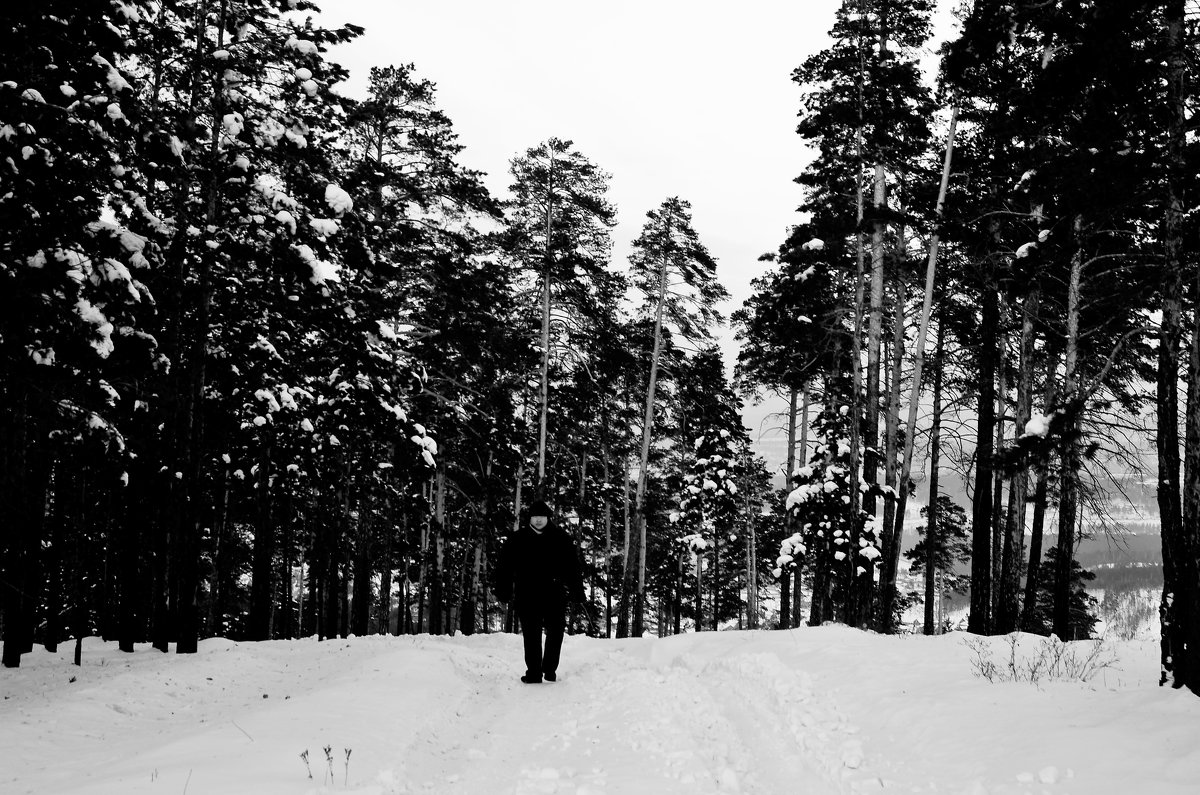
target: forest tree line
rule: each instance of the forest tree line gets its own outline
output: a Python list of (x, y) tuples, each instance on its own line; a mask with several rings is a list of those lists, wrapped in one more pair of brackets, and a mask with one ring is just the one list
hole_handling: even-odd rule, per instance
[[(769, 479), (740, 422), (741, 407), (712, 338), (723, 292), (686, 200), (670, 196), (648, 213), (626, 268), (611, 262), (615, 209), (606, 197), (609, 176), (568, 141), (551, 138), (513, 156), (509, 198), (498, 200), (458, 158), (462, 148), (428, 81), (407, 65), (372, 68), (366, 97), (352, 101), (335, 90), (348, 75), (326, 53), (363, 32), (360, 28), (323, 29), (304, 1), (63, 2), (4, 10), (0, 93), (1, 213), (0, 315), (3, 532), (0, 583), (4, 663), (14, 667), (32, 646), (97, 633), (131, 651), (139, 641), (188, 653), (206, 636), (258, 639), (396, 632), (486, 632), (509, 619), (487, 589), (497, 548), (534, 497), (550, 500), (582, 549), (590, 591), (611, 633), (641, 635), (648, 621), (660, 631), (758, 617), (743, 608), (746, 560), (770, 553)], [(698, 549), (720, 562), (701, 576)]]
[[(772, 258), (777, 264), (742, 311), (741, 375), (751, 383), (788, 394), (803, 435), (812, 404), (819, 447), (796, 473), (783, 566), (817, 581), (808, 621), (837, 620), (892, 632), (904, 596), (896, 586), (906, 501), (917, 492), (915, 473), (923, 472), (925, 514), (917, 569), (925, 575), (924, 632), (935, 632), (935, 580), (942, 563), (969, 562), (969, 631), (984, 634), (1028, 631), (1087, 638), (1095, 621), (1076, 552), (1085, 527), (1101, 526), (1131, 474), (1155, 484), (1162, 531), (1162, 682), (1199, 692), (1200, 544), (1200, 331), (1194, 311), (1196, 143), (1193, 121), (1196, 19), (1183, 2), (970, 2), (959, 4), (957, 35), (936, 51), (936, 75), (929, 74), (932, 0), (846, 0), (838, 11), (830, 47), (804, 61), (793, 76), (804, 92), (797, 131), (818, 153), (797, 181), (805, 188), (804, 217)], [(970, 502), (962, 522), (949, 521), (939, 473), (947, 459), (963, 473)], [(1157, 470), (1142, 464), (1146, 448), (1157, 452)], [(965, 536), (969, 549), (952, 549)]]
[[(779, 587), (778, 626), (834, 620), (894, 632), (909, 596), (898, 591), (904, 515), (921, 471), (927, 515), (914, 560), (926, 577), (924, 631), (935, 632), (936, 579), (969, 559), (970, 631), (1088, 634), (1075, 551), (1084, 512), (1101, 510), (1106, 473), (1134, 461), (1139, 435), (1155, 438), (1164, 559), (1163, 681), (1197, 690), (1199, 637), (1200, 345), (1193, 313), (1195, 141), (1189, 123), (1195, 30), (1183, 2), (965, 2), (959, 32), (930, 63), (932, 0), (844, 0), (825, 49), (799, 64), (799, 137), (817, 153), (802, 175), (803, 212), (733, 321), (742, 345), (734, 384), (713, 342), (724, 292), (684, 199), (673, 196), (648, 213), (628, 263), (613, 263), (608, 175), (568, 141), (551, 137), (512, 158), (508, 196), (499, 200), (457, 159), (462, 149), (429, 81), (409, 65), (376, 68), (360, 101), (336, 92), (347, 73), (327, 56), (361, 28), (324, 29), (307, 0), (99, 0), (3, 10), (0, 87), (0, 487), (7, 527), (0, 544), (0, 617), (6, 666), (32, 647), (90, 634), (192, 652), (202, 636), (258, 639), (393, 632), (489, 631), (506, 619), (488, 591), (489, 562), (533, 494), (552, 502), (578, 543), (605, 635), (761, 623), (763, 591)], [(741, 393), (771, 389), (789, 397), (788, 487), (777, 494), (740, 421)], [(937, 482), (946, 451), (965, 469), (971, 503), (958, 521)]]

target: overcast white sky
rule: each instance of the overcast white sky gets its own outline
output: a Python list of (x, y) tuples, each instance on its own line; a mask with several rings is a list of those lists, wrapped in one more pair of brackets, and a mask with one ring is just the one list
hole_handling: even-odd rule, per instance
[[(718, 260), (718, 276), (731, 294), (726, 317), (750, 295), (750, 281), (765, 270), (758, 255), (775, 250), (796, 218), (801, 189), (793, 182), (810, 156), (794, 132), (800, 91), (789, 75), (806, 57), (825, 47), (839, 0), (573, 0), (324, 0), (322, 22), (329, 27), (350, 21), (367, 29), (363, 38), (332, 53), (353, 75), (343, 93), (361, 95), (370, 66), (414, 62), (418, 74), (438, 84), (438, 106), (451, 118), (466, 149), (461, 158), (467, 166), (486, 172), (489, 189), (502, 196), (509, 182), (508, 165), (510, 158), (552, 136), (574, 141), (578, 150), (612, 175), (610, 195), (618, 210), (614, 257), (622, 263), (648, 212), (673, 194), (692, 202), (696, 232)], [(748, 407), (745, 421), (757, 438), (768, 409)], [(737, 354), (730, 333), (721, 334), (728, 364)]]
[[(411, 62), (438, 86), (438, 104), (453, 122), (466, 149), (461, 159), (467, 165), (485, 172), (492, 192), (502, 194), (509, 183), (508, 164), (511, 157), (552, 136), (573, 140), (578, 150), (612, 175), (610, 195), (618, 210), (614, 257), (622, 262), (648, 211), (674, 194), (692, 202), (696, 231), (719, 262), (718, 276), (734, 298), (725, 308), (726, 316), (750, 295), (749, 281), (764, 271), (758, 255), (775, 250), (795, 218), (801, 190), (792, 180), (802, 170), (808, 155), (794, 131), (800, 91), (789, 75), (804, 59), (824, 46), (838, 0), (605, 0), (601, 2), (565, 2), (561, 0), (442, 0), (420, 3), (397, 0), (325, 0), (321, 19), (329, 26), (351, 21), (366, 28), (363, 38), (332, 53), (353, 75), (344, 93), (359, 95), (371, 66)], [(730, 335), (724, 334), (727, 361), (735, 355)], [(746, 419), (757, 434), (758, 418)]]
[(370, 66), (409, 62), (438, 85), (438, 103), (454, 123), (465, 149), (463, 162), (488, 174), (488, 186), (499, 195), (509, 183), (508, 162), (513, 156), (552, 136), (573, 140), (578, 150), (611, 174), (611, 198), (619, 210), (615, 255), (622, 259), (648, 211), (673, 194), (691, 201), (698, 233), (719, 261), (719, 276), (739, 304), (748, 294), (750, 279), (763, 270), (756, 257), (781, 243), (801, 196), (792, 180), (803, 168), (806, 153), (794, 132), (799, 93), (789, 73), (808, 55), (822, 47), (838, 0), (752, 0), (735, 3), (700, 0), (606, 0), (602, 2), (564, 2), (560, 0), (443, 0), (417, 3), (394, 0), (325, 0), (322, 16), (327, 25), (350, 21), (367, 28), (364, 37), (332, 55), (353, 73), (346, 94), (359, 94)]

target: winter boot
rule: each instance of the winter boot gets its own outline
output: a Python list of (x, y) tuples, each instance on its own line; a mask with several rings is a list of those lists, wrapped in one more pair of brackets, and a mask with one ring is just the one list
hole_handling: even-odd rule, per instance
[(542, 677), (534, 674), (526, 673), (519, 678), (524, 683), (529, 684), (542, 683)]

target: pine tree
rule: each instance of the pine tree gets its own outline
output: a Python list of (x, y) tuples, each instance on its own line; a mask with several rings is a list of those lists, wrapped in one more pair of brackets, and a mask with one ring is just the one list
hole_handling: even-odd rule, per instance
[[(836, 358), (849, 347), (843, 315), (845, 281), (829, 264), (846, 259), (845, 239), (827, 242), (812, 235), (812, 226), (802, 225), (795, 227), (777, 254), (778, 267), (751, 283), (755, 293), (732, 315), (736, 339), (741, 343), (735, 373), (742, 384), (752, 388), (765, 387), (785, 392), (789, 395), (788, 448), (785, 464), (785, 477), (789, 482), (796, 467), (797, 425), (801, 436), (801, 459), (807, 458), (808, 412), (797, 410), (801, 394), (806, 408), (810, 386), (837, 367)], [(791, 614), (792, 568), (781, 568), (781, 629), (789, 626)]]
[[(915, 178), (923, 180), (932, 106), (929, 89), (922, 83), (919, 64), (920, 52), (929, 37), (932, 4), (923, 0), (847, 0), (839, 10), (831, 35), (833, 45), (807, 60), (792, 76), (806, 89), (797, 132), (818, 145), (820, 154), (797, 180), (807, 191), (801, 209), (811, 213), (814, 236), (826, 241), (838, 241), (833, 250), (846, 249), (850, 255), (835, 264), (847, 273), (844, 302), (853, 320), (847, 355), (854, 365), (849, 403), (855, 417), (862, 406), (865, 424), (851, 429), (851, 467), (861, 467), (865, 480), (874, 484), (879, 466), (886, 463), (889, 480), (894, 480), (893, 464), (879, 452), (896, 447), (898, 401), (892, 399), (886, 442), (879, 443), (880, 419), (887, 273), (904, 265), (906, 211), (902, 204)], [(865, 510), (874, 515), (876, 501), (870, 492), (863, 497)], [(866, 326), (866, 374), (858, 368)], [(865, 235), (871, 233), (869, 264)], [(891, 505), (885, 506), (884, 519), (891, 517)], [(890, 539), (894, 530), (887, 526), (884, 537)], [(899, 306), (892, 315), (904, 317)], [(895, 290), (903, 303), (902, 287)], [(857, 492), (850, 497), (857, 507)]]
[(5, 627), (3, 665), (14, 668), (33, 642), (35, 610), (41, 598), (44, 569), (41, 550), (48, 541), (45, 508), (59, 457), (78, 460), (64, 448), (70, 446), (96, 463), (94, 484), (105, 494), (119, 488), (128, 450), (117, 404), (134, 402), (129, 383), (148, 371), (156, 344), (146, 332), (156, 298), (141, 281), (156, 255), (153, 245), (109, 217), (110, 206), (145, 203), (130, 172), (143, 111), (131, 74), (121, 67), (131, 36), (148, 8), (143, 3), (53, 3), (35, 7), (9, 4), (0, 14), (0, 50), (5, 53), (0, 86), (0, 309), (0, 492), (6, 496), (7, 528), (0, 546), (0, 607)]
[[(974, 523), (975, 539), (971, 626), (974, 631), (1011, 629), (1015, 615), (1017, 563), (1014, 557), (1021, 505), (1012, 501), (1012, 519), (1003, 530), (996, 522), (1001, 484), (994, 469), (996, 408), (1007, 396), (997, 393), (997, 380), (1004, 378), (997, 341), (1008, 337), (1011, 321), (1000, 308), (1003, 299), (1037, 313), (1032, 329), (1021, 321), (1022, 351), (1018, 410), (1028, 411), (1034, 384), (1028, 372), (1038, 365), (1030, 342), (1040, 323), (1064, 342), (1066, 375), (1057, 394), (1058, 404), (1072, 417), (1066, 435), (1075, 440), (1095, 402), (1128, 403), (1132, 393), (1125, 385), (1138, 323), (1130, 310), (1139, 305), (1137, 263), (1144, 255), (1136, 244), (1148, 167), (1136, 130), (1144, 130), (1151, 74), (1145, 52), (1146, 9), (1129, 16), (1113, 4), (1051, 6), (1035, 3), (981, 3), (965, 18), (962, 38), (950, 47), (943, 69), (961, 104), (968, 134), (960, 167), (977, 177), (950, 200), (952, 211), (968, 221), (953, 233), (963, 251), (977, 266), (968, 286), (983, 310), (960, 329), (976, 348), (980, 383)], [(1058, 453), (1062, 461), (1062, 562), (1070, 560), (1083, 447), (1063, 447)], [(1059, 571), (1060, 619), (1066, 621), (1067, 571)], [(993, 562), (993, 544), (1003, 558)], [(1000, 576), (993, 584), (993, 563)]]
[[(673, 332), (684, 343), (698, 345), (710, 339), (712, 327), (721, 319), (714, 305), (728, 294), (716, 279), (716, 263), (693, 229), (690, 203), (675, 197), (666, 199), (658, 209), (649, 211), (641, 233), (634, 241), (630, 260), (632, 283), (647, 297), (643, 310), (654, 322), (651, 357), (644, 404), (641, 451), (634, 507), (635, 524), (639, 535), (638, 546), (644, 553), (646, 542), (646, 520), (644, 505), (654, 431), (656, 391), (665, 336)], [(644, 564), (640, 564), (634, 608), (634, 634), (640, 636), (644, 598)], [(627, 591), (632, 584), (627, 572), (625, 580)]]
[[(932, 574), (936, 581), (941, 583), (942, 593), (946, 591), (965, 592), (969, 586), (969, 576), (959, 574), (955, 571), (964, 564), (969, 564), (971, 553), (971, 529), (964, 510), (945, 494), (938, 494), (936, 511), (931, 511), (928, 505), (921, 509), (921, 515), (928, 520), (925, 525), (917, 526), (918, 542), (903, 554), (911, 561), (910, 570), (913, 575), (923, 575), (930, 571), (927, 567), (932, 565)], [(937, 527), (934, 535), (928, 532), (930, 516), (936, 516)], [(931, 604), (926, 604), (925, 611), (927, 617), (932, 614)]]
[(743, 475), (744, 457), (738, 453), (749, 444), (749, 436), (741, 421), (741, 402), (727, 383), (719, 350), (709, 346), (686, 363), (680, 378), (676, 396), (682, 471), (679, 510), (673, 517), (683, 537), (678, 542), (695, 555), (697, 592), (695, 624), (698, 631), (702, 626), (702, 584), (699, 562), (707, 556), (711, 568), (712, 626), (715, 632), (720, 620), (732, 617), (734, 605), (725, 598), (733, 571), (722, 563), (728, 564), (730, 544), (742, 506), (738, 485)]
[(554, 327), (556, 305), (569, 316), (589, 304), (605, 274), (611, 249), (610, 229), (615, 223), (615, 210), (605, 197), (609, 176), (572, 147), (573, 142), (552, 138), (512, 161), (510, 170), (514, 180), (510, 188), (511, 198), (507, 205), (509, 225), (506, 235), (506, 250), (536, 278), (541, 298), (541, 370), (539, 404), (539, 434), (537, 447), (536, 486), (542, 489), (545, 479), (546, 447), (550, 409), (549, 394), (553, 353), (558, 337)]
[(857, 625), (861, 619), (861, 594), (873, 582), (875, 561), (880, 557), (880, 523), (863, 510), (854, 508), (849, 496), (857, 481), (850, 457), (850, 426), (854, 420), (850, 407), (837, 399), (845, 394), (845, 382), (826, 384), (826, 403), (814, 423), (817, 432), (816, 445), (807, 465), (798, 469), (793, 479), (794, 487), (787, 497), (786, 508), (794, 516), (797, 533), (785, 540), (780, 551), (780, 565), (793, 565), (797, 557), (806, 556), (810, 562), (813, 584), (810, 624), (818, 625), (830, 619)]
[(1161, 279), (1162, 320), (1158, 339), (1156, 448), (1158, 456), (1158, 497), (1161, 525), (1164, 586), (1160, 615), (1162, 630), (1160, 683), (1200, 693), (1200, 663), (1196, 656), (1200, 643), (1200, 568), (1197, 563), (1200, 538), (1197, 534), (1200, 505), (1196, 495), (1200, 475), (1200, 326), (1193, 330), (1188, 390), (1184, 452), (1184, 483), (1181, 490), (1178, 425), (1179, 341), (1182, 336), (1184, 265), (1184, 229), (1195, 222), (1185, 213), (1184, 195), (1194, 187), (1194, 172), (1187, 164), (1195, 144), (1189, 146), (1186, 131), (1190, 81), (1189, 45), (1194, 32), (1187, 24), (1183, 0), (1163, 0), (1165, 87), (1164, 110), (1165, 208), (1160, 234), (1164, 258)]

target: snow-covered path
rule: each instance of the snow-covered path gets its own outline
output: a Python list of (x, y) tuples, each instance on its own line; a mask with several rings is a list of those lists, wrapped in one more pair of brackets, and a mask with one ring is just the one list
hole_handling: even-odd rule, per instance
[[(814, 748), (827, 750), (814, 739), (818, 732), (837, 735), (848, 728), (806, 712), (812, 732), (801, 723), (788, 727), (783, 705), (773, 703), (758, 674), (752, 665), (709, 665), (688, 656), (663, 659), (644, 652), (662, 649), (653, 645), (605, 645), (573, 639), (578, 663), (557, 682), (530, 687), (515, 681), (513, 664), (519, 652), (461, 655), (454, 664), (476, 690), (460, 720), (429, 739), (431, 753), (416, 755), (421, 763), (407, 769), (414, 784), (434, 791), (539, 793), (648, 792), (667, 793), (748, 792), (783, 792), (800, 785), (813, 794), (841, 792), (841, 765), (810, 765), (798, 750), (811, 735)], [(851, 739), (850, 759), (856, 763), (862, 756)]]
[(890, 638), (831, 627), (783, 632), (729, 632), (622, 641), (569, 637), (558, 683), (522, 685), (520, 639), (514, 636), (369, 638), (240, 644), (207, 640), (197, 655), (120, 654), (111, 643), (87, 642), (82, 669), (69, 664), (70, 652), (29, 654), (20, 670), (0, 671), (0, 792), (9, 793), (427, 793), (795, 793), (852, 795), (880, 791), (976, 795), (1190, 793), (1200, 778), (1200, 707), (1194, 698), (1153, 687), (1153, 643), (1121, 646), (1122, 667), (1091, 683), (989, 683), (975, 677), (963, 636)]

